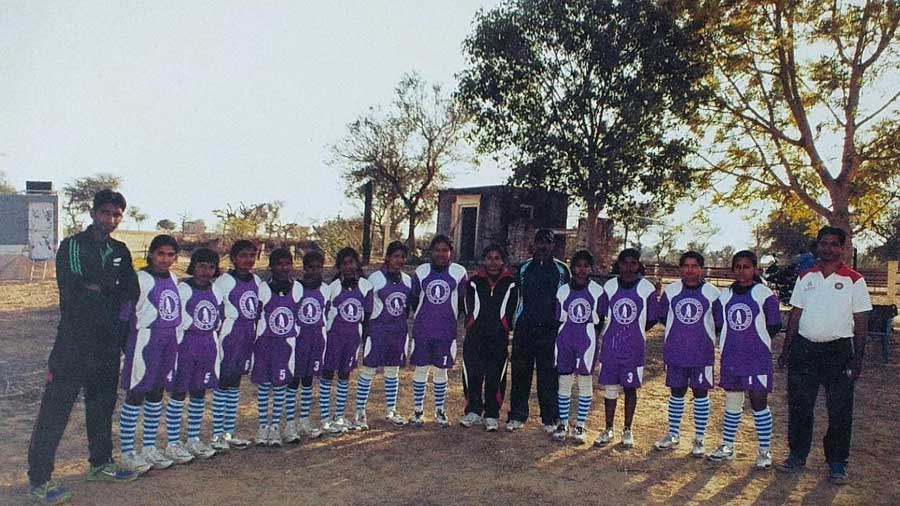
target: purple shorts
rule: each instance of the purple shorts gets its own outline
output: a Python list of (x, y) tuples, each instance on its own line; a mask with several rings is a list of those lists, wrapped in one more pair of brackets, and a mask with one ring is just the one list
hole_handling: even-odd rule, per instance
[(601, 363), (598, 379), (598, 383), (602, 385), (619, 385), (625, 388), (639, 388), (642, 386), (643, 366), (630, 367), (623, 364), (612, 363)]
[(414, 366), (424, 366), (431, 365), (443, 369), (451, 369), (453, 366), (457, 349), (456, 339), (442, 339), (421, 337), (413, 339), (413, 350), (410, 356), (410, 363)]
[(359, 339), (356, 335), (342, 336), (329, 335), (325, 353), (325, 358), (324, 369), (327, 371), (333, 371), (342, 374), (348, 374), (357, 367), (357, 356), (360, 345)]
[(191, 332), (186, 332), (178, 349), (174, 378), (167, 383), (167, 390), (171, 392), (183, 392), (214, 389), (218, 386), (217, 361), (219, 352), (215, 336), (209, 333)]
[(295, 337), (282, 337), (262, 336), (257, 338), (253, 348), (253, 362), (251, 380), (254, 384), (271, 384), (275, 387), (291, 383), (294, 377)]
[(120, 384), (124, 390), (139, 393), (146, 393), (166, 385), (174, 376), (174, 371), (178, 348), (176, 333), (176, 329), (174, 327), (161, 329), (143, 329), (131, 332), (127, 343)]
[(722, 372), (719, 383), (719, 386), (727, 391), (748, 391), (769, 392), (773, 391), (773, 373), (765, 373), (757, 375), (727, 375)]
[(573, 336), (561, 335), (557, 337), (555, 350), (556, 366), (559, 375), (565, 375), (572, 374), (581, 375), (593, 375), (596, 353), (596, 341), (586, 336)]
[(228, 328), (230, 322), (226, 322), (221, 335), (223, 354), (220, 370), (220, 378), (247, 375), (251, 370), (253, 350), (253, 344), (255, 340), (255, 322), (243, 320), (233, 321), (234, 325)]
[(321, 376), (325, 361), (326, 343), (326, 336), (324, 327), (322, 327), (318, 333), (314, 332), (305, 332), (301, 330), (301, 334), (297, 340), (295, 357), (295, 370), (294, 374), (296, 378), (303, 378), (308, 377)]
[(712, 365), (708, 366), (684, 367), (670, 365), (666, 365), (666, 386), (672, 388), (683, 388), (688, 387), (701, 390), (712, 390), (714, 383), (714, 368)]
[(405, 352), (406, 332), (391, 333), (379, 331), (367, 337), (365, 343), (363, 354), (363, 365), (374, 368), (388, 366), (402, 366), (405, 362)]

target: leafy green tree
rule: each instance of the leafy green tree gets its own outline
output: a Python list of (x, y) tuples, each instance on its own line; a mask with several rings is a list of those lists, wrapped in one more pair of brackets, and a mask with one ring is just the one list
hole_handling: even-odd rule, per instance
[(319, 224), (313, 226), (313, 231), (312, 238), (331, 259), (335, 258), (337, 253), (340, 249), (348, 246), (360, 251), (362, 246), (362, 217), (344, 218), (339, 215), (333, 218), (326, 220)]
[(698, 83), (706, 71), (698, 52), (702, 51), (691, 25), (679, 22), (670, 10), (653, 1), (571, 0), (511, 0), (492, 10), (477, 13), (474, 32), (463, 43), (469, 66), (461, 73), (458, 96), (469, 110), (474, 122), (473, 135), (480, 153), (492, 153), (496, 159), (509, 161), (514, 168), (513, 184), (566, 192), (584, 204), (587, 215), (589, 248), (596, 250), (599, 240), (593, 226), (603, 209), (630, 209), (645, 196), (667, 194), (673, 200), (691, 179), (687, 158), (692, 149), (682, 122), (693, 114), (703, 95)]
[(141, 230), (141, 224), (150, 217), (145, 213), (137, 206), (129, 206), (127, 212), (127, 216), (133, 220), (137, 226), (139, 231)]
[(116, 190), (120, 187), (122, 180), (119, 176), (106, 173), (99, 173), (89, 176), (75, 179), (63, 186), (62, 192), (64, 197), (62, 209), (66, 217), (66, 236), (82, 230), (84, 215), (90, 212), (94, 195), (101, 190), (106, 189)]
[(177, 227), (177, 224), (173, 220), (169, 219), (162, 219), (157, 222), (156, 227), (158, 230), (163, 231), (167, 233), (173, 233)]
[(778, 210), (770, 214), (767, 221), (762, 225), (761, 235), (764, 245), (763, 252), (769, 253), (779, 258), (780, 262), (788, 262), (795, 256), (811, 250), (818, 230), (822, 225), (822, 219), (811, 213), (801, 214), (796, 211), (788, 210)]

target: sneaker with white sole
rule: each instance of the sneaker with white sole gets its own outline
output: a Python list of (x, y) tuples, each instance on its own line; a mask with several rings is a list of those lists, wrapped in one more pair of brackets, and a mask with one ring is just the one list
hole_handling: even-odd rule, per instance
[(680, 442), (680, 437), (671, 433), (667, 433), (664, 437), (655, 443), (654, 444), (654, 448), (659, 451), (674, 449), (678, 447)]
[(692, 443), (691, 456), (695, 458), (702, 458), (706, 455), (705, 451), (704, 440), (695, 438)]
[(607, 428), (599, 434), (598, 438), (594, 441), (594, 446), (598, 447), (602, 447), (606, 446), (611, 443), (615, 435), (613, 428)]
[(336, 427), (341, 429), (342, 433), (346, 433), (350, 430), (351, 424), (345, 417), (339, 416), (334, 419), (333, 424)]
[(230, 446), (228, 442), (223, 435), (214, 435), (211, 440), (210, 445), (216, 453), (224, 453), (230, 450)]
[(450, 425), (450, 421), (444, 410), (436, 410), (435, 415), (435, 422), (438, 426), (443, 427), (447, 427)]
[(544, 424), (542, 427), (543, 432), (546, 434), (551, 435), (557, 430), (558, 424), (558, 423), (554, 424)]
[(552, 438), (558, 441), (564, 441), (568, 437), (569, 429), (568, 424), (561, 423), (557, 425), (554, 431), (551, 435)]
[(622, 443), (623, 447), (628, 448), (632, 448), (635, 443), (633, 432), (630, 428), (623, 431)]
[(258, 429), (257, 434), (255, 441), (255, 446), (267, 446), (269, 438), (269, 425), (260, 425)]
[(509, 432), (514, 432), (520, 430), (524, 427), (524, 422), (517, 420), (509, 420), (506, 424), (506, 430)]
[(367, 412), (363, 409), (357, 409), (354, 422), (354, 429), (357, 431), (368, 431), (370, 427), (367, 421)]
[(424, 425), (424, 413), (421, 411), (414, 411), (414, 413), (410, 420), (410, 423), (415, 426), (419, 426), (420, 427)]
[(225, 440), (228, 442), (230, 448), (237, 449), (244, 449), (248, 448), (253, 444), (249, 440), (242, 438), (235, 434), (227, 433), (227, 431), (224, 435)]
[(165, 469), (171, 467), (174, 463), (173, 461), (161, 453), (154, 445), (150, 447), (146, 447), (142, 449), (141, 454), (146, 461), (152, 465), (153, 469)]
[(195, 458), (185, 447), (181, 441), (177, 441), (167, 445), (162, 454), (177, 465), (187, 464)]
[(146, 460), (140, 453), (132, 453), (130, 454), (122, 454), (120, 460), (122, 467), (141, 475), (149, 471), (154, 466)]
[(579, 444), (584, 444), (587, 440), (587, 432), (584, 426), (576, 425), (573, 429), (571, 433), (571, 438)]
[(301, 436), (306, 437), (310, 439), (316, 439), (322, 435), (323, 431), (317, 427), (307, 418), (303, 418), (298, 421), (297, 427), (298, 431)]
[(332, 435), (340, 435), (346, 432), (345, 428), (340, 425), (336, 420), (326, 419), (323, 423), (323, 429), (327, 434)]
[(495, 418), (485, 418), (484, 420), (485, 430), (488, 432), (494, 432), (498, 431), (499, 427), (499, 419)]
[(190, 452), (195, 458), (206, 459), (210, 458), (216, 454), (216, 450), (211, 445), (206, 443), (199, 439), (188, 440), (185, 446), (188, 452)]
[(408, 422), (406, 418), (398, 414), (393, 410), (388, 410), (386, 413), (385, 419), (391, 423), (397, 426), (405, 426)]
[(759, 450), (757, 456), (755, 464), (757, 470), (769, 470), (772, 466), (772, 458), (770, 450)]
[(107, 463), (99, 466), (91, 466), (85, 478), (86, 481), (93, 482), (101, 481), (106, 482), (121, 483), (133, 481), (138, 478), (139, 473), (119, 465), (112, 461)]
[(706, 456), (711, 461), (716, 462), (720, 462), (726, 460), (733, 460), (735, 457), (735, 452), (733, 446), (728, 444), (721, 444), (716, 450)]
[(469, 412), (459, 419), (459, 424), (464, 427), (468, 428), (473, 426), (482, 424), (483, 422), (482, 416), (473, 412)]
[(300, 442), (300, 436), (297, 429), (297, 424), (295, 420), (290, 421), (286, 422), (283, 434), (283, 441), (288, 444), (294, 444)]
[(281, 424), (275, 423), (271, 425), (270, 424), (267, 441), (267, 445), (271, 447), (281, 447), (283, 443), (280, 425)]

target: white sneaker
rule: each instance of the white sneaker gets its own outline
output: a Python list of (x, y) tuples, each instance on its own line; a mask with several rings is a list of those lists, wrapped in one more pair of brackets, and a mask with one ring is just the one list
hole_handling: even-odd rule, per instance
[(354, 429), (357, 431), (368, 431), (370, 427), (367, 422), (367, 415), (365, 409), (358, 409), (355, 416), (354, 425)]
[(467, 428), (483, 423), (482, 417), (478, 414), (473, 412), (469, 412), (459, 419), (459, 424)]
[(628, 429), (623, 431), (622, 445), (626, 448), (632, 448), (634, 445), (634, 438), (632, 430)]
[(349, 421), (343, 416), (339, 416), (334, 419), (333, 426), (340, 428), (341, 432), (345, 433), (349, 431), (351, 425)]
[(186, 445), (187, 451), (191, 453), (194, 457), (202, 459), (208, 459), (215, 455), (216, 450), (208, 444), (198, 439), (193, 440), (189, 440)]
[(329, 418), (323, 422), (323, 430), (330, 435), (340, 435), (347, 431), (342, 425), (337, 422), (337, 420), (333, 420)]
[(141, 454), (146, 461), (152, 465), (153, 469), (165, 469), (171, 467), (174, 463), (173, 461), (164, 455), (154, 446), (150, 447), (142, 448)]
[(585, 427), (576, 425), (572, 431), (571, 436), (577, 443), (582, 444), (586, 443), (587, 439), (587, 433)]
[(506, 430), (510, 432), (514, 432), (519, 430), (524, 427), (524, 422), (517, 420), (509, 420), (506, 424)]
[(248, 448), (253, 444), (249, 440), (241, 438), (235, 434), (227, 433), (227, 431), (224, 435), (224, 439), (228, 442), (230, 448), (239, 449), (244, 449)]
[(607, 446), (613, 439), (615, 434), (613, 428), (608, 428), (601, 432), (597, 439), (596, 439), (593, 446), (600, 447)]
[(542, 426), (542, 428), (543, 432), (547, 434), (552, 435), (556, 430), (558, 426), (557, 424), (546, 424)]
[(485, 418), (484, 420), (485, 430), (488, 432), (494, 432), (498, 431), (499, 427), (499, 420), (496, 418)]
[(408, 422), (406, 418), (398, 414), (393, 410), (387, 410), (385, 419), (393, 424), (399, 426), (405, 426)]
[(190, 462), (195, 458), (185, 447), (181, 441), (177, 441), (167, 445), (166, 449), (163, 451), (163, 455), (177, 465), (185, 464)]
[(283, 434), (283, 441), (288, 444), (294, 444), (300, 442), (300, 436), (297, 429), (297, 424), (295, 420), (286, 422)]
[(726, 444), (722, 444), (713, 452), (707, 455), (707, 457), (710, 461), (719, 462), (725, 460), (733, 460), (735, 457), (735, 452), (733, 446)]
[(146, 461), (146, 460), (141, 454), (135, 453), (130, 454), (122, 454), (120, 460), (122, 466), (127, 469), (140, 475), (145, 473), (152, 468), (152, 464)]
[(552, 438), (558, 441), (563, 441), (567, 438), (569, 431), (568, 424), (561, 423), (557, 425), (557, 426), (552, 434)]
[(691, 456), (695, 458), (704, 458), (705, 454), (704, 440), (695, 438), (692, 443)]
[(257, 434), (255, 442), (256, 446), (267, 446), (269, 438), (269, 425), (260, 425)]
[(323, 432), (311, 422), (308, 418), (304, 418), (299, 420), (297, 427), (299, 432), (301, 436), (307, 437), (311, 439), (315, 439), (321, 436)]
[(448, 427), (450, 424), (449, 418), (447, 416), (445, 410), (436, 410), (435, 415), (435, 423), (439, 426), (444, 427)]
[(226, 452), (230, 450), (230, 446), (228, 442), (223, 435), (217, 435), (212, 438), (210, 445), (213, 450), (217, 453), (222, 453)]
[(668, 432), (664, 437), (654, 444), (654, 448), (659, 451), (674, 449), (678, 447), (680, 442), (680, 437), (672, 434)]
[(424, 426), (424, 413), (421, 411), (415, 411), (412, 418), (410, 419), (410, 423), (415, 426)]
[(269, 426), (267, 441), (268, 446), (275, 447), (281, 447), (283, 443), (280, 426), (280, 425), (276, 423)]
[(772, 468), (772, 459), (770, 451), (766, 450), (764, 451), (758, 451), (756, 462), (756, 469), (761, 470), (766, 470)]

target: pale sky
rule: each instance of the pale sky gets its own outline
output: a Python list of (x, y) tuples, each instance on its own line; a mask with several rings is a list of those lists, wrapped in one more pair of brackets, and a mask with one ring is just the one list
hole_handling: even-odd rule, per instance
[[(445, 1), (243, 2), (121, 2), (45, 2), (4, 0), (0, 15), (0, 119), (0, 167), (14, 186), (23, 189), (25, 180), (52, 180), (57, 190), (73, 178), (105, 171), (122, 176), (125, 197), (150, 215), (145, 230), (163, 218), (174, 219), (182, 212), (216, 225), (211, 210), (227, 204), (286, 201), (284, 220), (305, 224), (341, 213), (346, 216), (357, 212), (344, 198), (339, 175), (325, 163), (330, 157), (329, 147), (346, 135), (346, 125), (371, 106), (388, 103), (403, 73), (414, 71), (452, 91), (455, 74), (465, 67), (461, 48), (478, 8), (490, 8), (499, 2), (468, 0)], [(712, 220), (728, 237), (712, 238), (714, 248), (728, 242), (739, 247), (750, 244), (750, 228), (737, 213), (715, 212)], [(504, 183), (507, 173), (488, 164), (478, 169), (459, 167), (451, 184), (457, 187)]]

